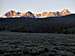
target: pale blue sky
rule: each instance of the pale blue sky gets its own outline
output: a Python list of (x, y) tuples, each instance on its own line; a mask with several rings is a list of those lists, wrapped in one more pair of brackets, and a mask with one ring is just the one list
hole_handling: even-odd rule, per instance
[(55, 11), (60, 10), (64, 8), (66, 8), (70, 9), (71, 12), (75, 12), (75, 0), (0, 0), (0, 13), (1, 15), (10, 10), (13, 9), (17, 11), (28, 11), (37, 12), (50, 10)]

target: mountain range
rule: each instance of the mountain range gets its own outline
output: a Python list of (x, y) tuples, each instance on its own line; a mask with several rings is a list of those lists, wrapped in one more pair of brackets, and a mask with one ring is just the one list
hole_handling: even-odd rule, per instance
[[(23, 12), (16, 12), (16, 10), (11, 10), (5, 13), (4, 16), (7, 17), (23, 17), (21, 16), (26, 17), (30, 17), (35, 18), (33, 17), (39, 18), (50, 17), (63, 16), (70, 15), (71, 14), (69, 10), (67, 9), (63, 9), (63, 10), (59, 12), (59, 11), (54, 12), (52, 11), (46, 11), (38, 13), (32, 13), (31, 11)], [(2, 15), (2, 17), (3, 17), (3, 16)]]

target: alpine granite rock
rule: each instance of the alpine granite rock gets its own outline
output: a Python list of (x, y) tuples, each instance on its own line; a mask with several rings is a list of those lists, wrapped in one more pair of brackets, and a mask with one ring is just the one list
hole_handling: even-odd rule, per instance
[(71, 14), (69, 10), (68, 9), (64, 9), (60, 12), (58, 11), (54, 12), (50, 11), (45, 11), (41, 13), (37, 13), (35, 14), (30, 11), (26, 12), (17, 12), (14, 10), (8, 11), (7, 14), (6, 12), (4, 16), (9, 17), (15, 17), (20, 16), (21, 18), (21, 16), (34, 18), (35, 17), (39, 18), (40, 17), (51, 17), (62, 16), (66, 16)]

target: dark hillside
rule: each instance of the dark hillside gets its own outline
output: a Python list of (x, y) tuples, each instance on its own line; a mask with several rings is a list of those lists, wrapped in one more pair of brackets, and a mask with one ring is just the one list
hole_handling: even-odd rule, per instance
[[(52, 33), (56, 32), (59, 33), (63, 33), (67, 32), (67, 33), (69, 32), (65, 30), (71, 28), (75, 28), (75, 14), (70, 14), (72, 15), (58, 17), (54, 17), (42, 18), (35, 18), (23, 17), (9, 18), (0, 18), (0, 29), (1, 31), (5, 30), (10, 31), (25, 32), (39, 32), (48, 33)], [(72, 32), (71, 31), (71, 33), (72, 33)], [(73, 31), (73, 33), (74, 33), (74, 32)]]

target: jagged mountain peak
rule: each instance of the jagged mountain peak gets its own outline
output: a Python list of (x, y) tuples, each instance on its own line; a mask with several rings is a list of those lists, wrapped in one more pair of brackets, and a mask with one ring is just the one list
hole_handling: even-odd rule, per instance
[(14, 17), (20, 16), (31, 17), (35, 17), (33, 16), (38, 17), (48, 17), (59, 16), (63, 16), (70, 15), (71, 14), (69, 10), (67, 9), (63, 9), (63, 10), (59, 12), (59, 11), (54, 12), (52, 11), (45, 11), (41, 13), (37, 13), (35, 14), (30, 11), (24, 12), (25, 13), (19, 12), (19, 13), (14, 10), (11, 10), (6, 13), (5, 12), (5, 16), (10, 17), (16, 16)]

